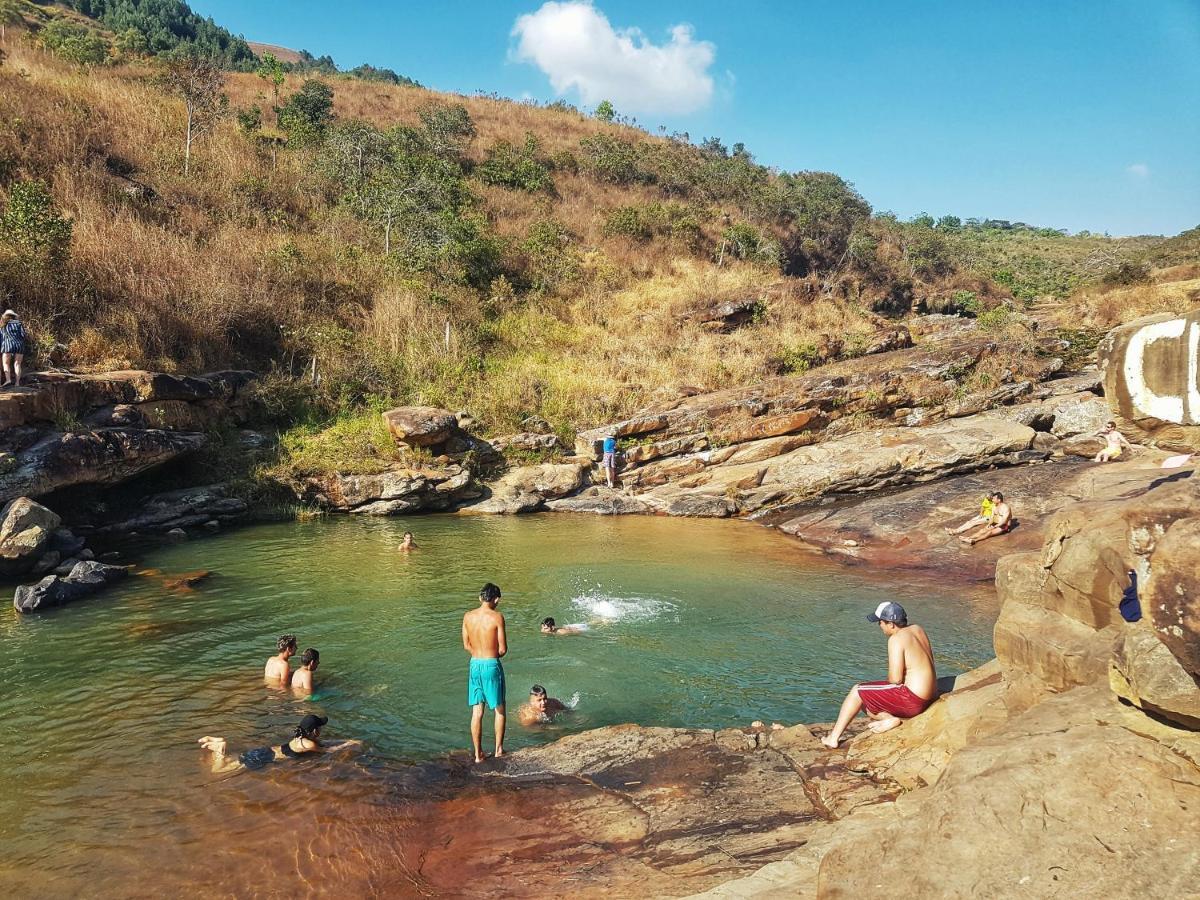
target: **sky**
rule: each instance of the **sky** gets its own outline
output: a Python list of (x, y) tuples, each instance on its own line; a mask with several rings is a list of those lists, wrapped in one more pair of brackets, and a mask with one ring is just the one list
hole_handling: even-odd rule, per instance
[(1173, 234), (1200, 224), (1200, 0), (1009, 0), (991, 3), (938, 0), (829, 2), (570, 0), (459, 0), (455, 3), (288, 0), (192, 0), (191, 7), (246, 38), (332, 56), (342, 69), (366, 62), (407, 75), (434, 89), (549, 101), (562, 98), (589, 109), (605, 98), (644, 128), (743, 142), (759, 162), (782, 170), (830, 170), (852, 182), (876, 210), (889, 210), (906, 218), (921, 212), (998, 219), (1116, 235)]

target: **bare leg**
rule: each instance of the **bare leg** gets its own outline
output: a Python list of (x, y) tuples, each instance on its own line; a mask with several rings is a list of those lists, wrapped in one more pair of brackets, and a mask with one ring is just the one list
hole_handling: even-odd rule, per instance
[(474, 754), (474, 759), (476, 763), (484, 762), (484, 758), (481, 747), (483, 704), (479, 703), (472, 706), (472, 715), (470, 728)]
[(986, 520), (981, 517), (976, 517), (969, 520), (956, 528), (951, 529), (949, 528), (946, 529), (948, 533), (956, 535), (960, 534), (976, 526), (985, 524)]
[(23, 373), (23, 354), (14, 354), (14, 364), (13, 368), (14, 372), (15, 386), (19, 386), (21, 382)]
[(9, 385), (13, 380), (12, 368), (13, 358), (12, 354), (5, 353), (0, 356), (0, 361), (2, 361), (3, 379), (2, 385)]
[(495, 756), (500, 757), (504, 756), (503, 742), (506, 724), (506, 708), (504, 703), (496, 707), (494, 724), (495, 734)]
[(891, 715), (887, 715), (872, 722), (867, 728), (877, 734), (888, 731), (902, 724), (902, 719)]
[(1004, 533), (1004, 530), (997, 526), (992, 526), (970, 538), (959, 538), (969, 544), (973, 545), (992, 537), (998, 536)]
[(859, 685), (855, 685), (849, 692), (842, 704), (837, 722), (829, 735), (822, 739), (822, 743), (830, 749), (834, 749), (838, 746), (841, 736), (852, 720), (862, 710), (862, 702), (858, 692)]

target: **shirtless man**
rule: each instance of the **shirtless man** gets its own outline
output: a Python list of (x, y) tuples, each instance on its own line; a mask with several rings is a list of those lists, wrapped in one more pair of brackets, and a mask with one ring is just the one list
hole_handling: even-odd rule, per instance
[(587, 624), (573, 624), (558, 626), (552, 617), (547, 617), (541, 622), (540, 629), (541, 634), (566, 635), (582, 634), (588, 630)]
[(290, 659), (297, 651), (297, 641), (295, 635), (286, 634), (279, 637), (277, 644), (278, 654), (269, 658), (266, 663), (264, 671), (264, 678), (268, 683), (286, 686), (291, 681)]
[(1106, 462), (1118, 459), (1125, 449), (1132, 451), (1132, 446), (1123, 435), (1116, 428), (1115, 422), (1109, 420), (1101, 431), (1097, 432), (1096, 436), (1103, 438), (1106, 442), (1106, 446), (1094, 457), (1093, 462)]
[(293, 691), (306, 694), (312, 694), (314, 689), (313, 675), (319, 664), (319, 652), (313, 648), (307, 648), (301, 656), (301, 666), (292, 674), (291, 685)]
[(406, 531), (403, 536), (402, 542), (398, 547), (398, 551), (407, 552), (417, 548), (413, 538), (413, 533), (410, 531)]
[(468, 682), (468, 705), (472, 707), (471, 734), (475, 763), (482, 763), (485, 759), (481, 748), (484, 702), (495, 712), (495, 757), (502, 757), (505, 725), (505, 680), (500, 658), (507, 653), (505, 618), (495, 610), (501, 598), (501, 590), (489, 581), (481, 590), (479, 595), (480, 607), (464, 615), (462, 626), (463, 647), (471, 657)]
[(973, 545), (986, 539), (1008, 533), (1012, 526), (1012, 514), (1011, 509), (1005, 501), (1002, 493), (997, 491), (989, 495), (993, 503), (993, 510), (991, 518), (986, 525), (971, 535), (959, 537), (961, 541), (969, 545)]
[(866, 619), (877, 623), (888, 639), (888, 677), (886, 681), (867, 682), (853, 687), (842, 704), (837, 721), (830, 734), (821, 741), (827, 748), (836, 749), (847, 726), (864, 707), (874, 720), (869, 727), (872, 732), (881, 733), (903, 724), (901, 720), (917, 716), (937, 697), (936, 675), (929, 637), (921, 626), (908, 624), (906, 612), (900, 604), (883, 602)]
[(543, 686), (535, 684), (531, 688), (528, 702), (520, 707), (518, 711), (518, 717), (521, 724), (528, 726), (553, 720), (554, 716), (568, 709), (559, 699), (548, 697), (547, 691)]

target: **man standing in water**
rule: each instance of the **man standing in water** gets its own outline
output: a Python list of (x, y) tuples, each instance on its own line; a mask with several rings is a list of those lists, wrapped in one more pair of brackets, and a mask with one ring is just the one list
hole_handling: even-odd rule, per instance
[(291, 681), (290, 658), (297, 652), (297, 638), (289, 633), (279, 637), (277, 644), (278, 654), (269, 658), (266, 663), (264, 671), (264, 678), (267, 682), (287, 686)]
[(464, 649), (471, 655), (468, 683), (468, 705), (472, 707), (471, 734), (475, 763), (485, 761), (481, 746), (484, 702), (495, 712), (495, 757), (502, 757), (505, 726), (505, 680), (500, 658), (507, 653), (505, 618), (495, 610), (501, 598), (501, 591), (495, 584), (488, 582), (479, 593), (480, 607), (463, 615), (462, 636)]
[(853, 687), (842, 704), (838, 719), (830, 734), (821, 741), (827, 748), (836, 748), (847, 726), (864, 707), (874, 720), (869, 727), (872, 732), (881, 733), (901, 725), (903, 719), (916, 717), (936, 698), (936, 675), (930, 641), (922, 626), (908, 624), (906, 612), (900, 604), (883, 602), (866, 619), (877, 623), (888, 639), (888, 677), (886, 681), (867, 682)]

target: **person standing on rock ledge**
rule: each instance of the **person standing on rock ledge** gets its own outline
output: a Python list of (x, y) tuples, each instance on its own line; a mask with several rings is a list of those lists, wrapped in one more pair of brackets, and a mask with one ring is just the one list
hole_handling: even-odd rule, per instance
[(604, 438), (603, 445), (603, 451), (602, 466), (604, 470), (607, 486), (610, 488), (616, 488), (617, 474), (616, 456), (617, 448), (617, 440), (615, 435), (610, 435)]
[(480, 607), (463, 615), (462, 638), (464, 649), (471, 656), (468, 681), (468, 705), (472, 708), (471, 735), (475, 763), (482, 763), (485, 759), (482, 749), (482, 721), (485, 702), (495, 712), (495, 757), (504, 756), (503, 743), (506, 717), (505, 700), (505, 678), (500, 659), (507, 651), (505, 618), (495, 610), (502, 596), (499, 587), (489, 581), (481, 590), (479, 596)]
[(908, 623), (906, 611), (899, 603), (883, 602), (866, 619), (877, 624), (888, 637), (888, 677), (886, 681), (876, 681), (855, 685), (844, 700), (835, 727), (821, 742), (828, 748), (836, 748), (844, 731), (857, 714), (864, 708), (874, 720), (869, 727), (874, 733), (882, 733), (902, 724), (902, 720), (914, 717), (924, 711), (937, 696), (936, 676), (931, 645), (925, 630), (921, 626)]
[(15, 311), (8, 309), (0, 316), (0, 362), (2, 362), (3, 378), (0, 387), (19, 387), (23, 374), (23, 359), (28, 350), (28, 338), (26, 332)]

